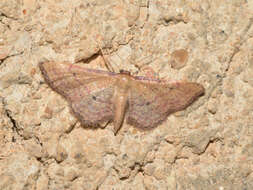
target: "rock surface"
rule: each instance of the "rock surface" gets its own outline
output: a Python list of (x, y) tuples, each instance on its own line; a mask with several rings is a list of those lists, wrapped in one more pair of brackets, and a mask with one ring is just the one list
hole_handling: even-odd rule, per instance
[[(232, 1), (164, 1), (134, 0), (130, 1), (72, 0), (54, 1), (18, 0), (0, 0), (0, 7), (0, 190), (14, 190), (97, 189), (101, 190), (116, 189), (160, 189), (253, 189), (253, 35), (253, 1)], [(71, 113), (66, 101), (45, 84), (37, 64), (44, 60), (77, 62), (91, 68), (107, 70), (100, 51), (101, 47), (105, 58), (115, 72), (124, 69), (142, 76), (157, 77), (170, 81), (185, 80), (201, 83), (206, 89), (205, 95), (187, 109), (172, 115), (162, 125), (151, 131), (139, 131), (125, 123), (116, 137), (113, 133), (111, 123), (102, 129), (92, 129), (82, 126)]]

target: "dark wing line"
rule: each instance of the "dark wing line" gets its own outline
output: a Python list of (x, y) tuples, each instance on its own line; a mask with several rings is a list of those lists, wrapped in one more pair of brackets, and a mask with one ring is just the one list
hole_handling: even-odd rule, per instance
[[(100, 75), (100, 77), (112, 77), (118, 74), (116, 73), (115, 73), (104, 71), (92, 69), (90, 69), (78, 66), (73, 64), (61, 63), (62, 64), (68, 65), (70, 67), (67, 72), (63, 72), (60, 74), (65, 75), (65, 76), (61, 78), (56, 79), (58, 80), (62, 80), (61, 79), (66, 77), (70, 77), (74, 75), (74, 73), (77, 75), (81, 75), (85, 72), (89, 75)], [(47, 72), (43, 65), (44, 63), (48, 63), (46, 62), (41, 62), (40, 64), (39, 62), (39, 67), (41, 71), (44, 75), (48, 76)], [(81, 71), (72, 71), (73, 66), (77, 68), (81, 69)], [(48, 78), (50, 77), (46, 77)], [(72, 74), (69, 74), (70, 73)]]
[(139, 115), (138, 111), (130, 110), (132, 111), (131, 116), (129, 115), (127, 119), (128, 119), (128, 123), (139, 128), (144, 130), (148, 130), (152, 129), (156, 127), (167, 119), (168, 115), (172, 113), (170, 108), (166, 109), (160, 109), (167, 105), (168, 104), (166, 96), (168, 95), (167, 92), (168, 92), (174, 88), (175, 88), (175, 84), (166, 83), (161, 81), (159, 82), (152, 81), (152, 82), (147, 80), (145, 81), (141, 80), (137, 80), (138, 84), (135, 88), (134, 91), (141, 92), (140, 95), (144, 100), (145, 101), (140, 101), (138, 105), (137, 103), (136, 105), (137, 101), (134, 106), (140, 107), (143, 106), (148, 103), (152, 105), (157, 101), (161, 101), (162, 105), (159, 105), (155, 104), (155, 106), (153, 106), (151, 111), (156, 115), (152, 115), (152, 116), (154, 120), (150, 124), (149, 128), (145, 126), (147, 125), (139, 121), (139, 120), (134, 116)]
[(71, 70), (73, 67), (83, 70), (87, 71), (88, 73), (101, 74), (101, 75), (103, 74), (108, 76), (112, 76), (117, 75), (117, 73), (106, 71), (94, 69), (86, 68), (78, 65), (67, 63), (60, 63), (63, 64), (69, 65), (70, 68), (69, 69), (70, 71), (68, 72), (72, 72)]
[[(141, 81), (138, 81), (140, 86), (142, 86), (140, 87), (144, 86), (146, 87), (139, 91), (146, 90), (147, 90), (147, 92), (148, 96), (150, 93), (149, 93), (150, 91), (154, 92), (155, 95), (157, 93), (153, 90), (156, 89), (158, 91), (159, 91), (156, 86), (158, 85), (162, 85), (160, 86), (164, 85), (165, 88), (166, 86), (166, 84), (164, 83), (160, 83), (156, 84), (158, 83), (153, 81), (150, 85), (150, 82), (146, 81), (145, 82)], [(150, 104), (156, 101), (159, 96), (159, 98), (162, 97), (157, 95), (150, 101), (148, 101)], [(143, 104), (138, 104), (138, 106), (145, 105)], [(163, 96), (166, 96), (166, 94), (163, 94)], [(145, 98), (145, 94), (143, 97)], [(152, 87), (150, 86), (151, 84), (152, 86)]]
[[(57, 78), (57, 79), (52, 82), (54, 82), (58, 80), (61, 80), (65, 78), (74, 77), (80, 75), (84, 75), (84, 73), (84, 71), (83, 73), (79, 72), (80, 73), (74, 72), (62, 72), (61, 75), (65, 75), (60, 78)], [(108, 77), (112, 77), (114, 76), (104, 75), (98, 76), (96, 76), (100, 74), (98, 74), (94, 75), (92, 72), (92, 74), (87, 72), (87, 73), (85, 73), (86, 74), (88, 73), (88, 75), (86, 78), (88, 79), (92, 78), (96, 79), (95, 78), (105, 77), (104, 78)], [(89, 77), (90, 75), (90, 78)]]
[[(97, 82), (97, 80), (105, 79), (107, 77), (102, 76), (104, 77), (100, 77), (88, 78), (84, 80), (77, 80), (81, 87), (82, 86), (86, 84), (89, 84), (95, 82)], [(51, 82), (52, 83), (56, 82), (63, 79), (58, 79)], [(78, 86), (70, 89), (74, 89), (73, 90), (77, 88), (78, 88)], [(62, 78), (66, 78), (68, 77), (64, 77)]]
[[(100, 71), (98, 70), (86, 69), (82, 67), (76, 67), (78, 66), (73, 67), (69, 64), (59, 64), (58, 66), (54, 66), (53, 63), (48, 63), (44, 65), (41, 63), (39, 66), (44, 78), (46, 83), (54, 90), (65, 98), (68, 102), (70, 106), (72, 112), (79, 120), (82, 124), (94, 126), (99, 126), (100, 121), (105, 121), (112, 120), (113, 116), (113, 108), (108, 100), (111, 96), (111, 93), (107, 94), (107, 95), (100, 98), (99, 96), (93, 100), (91, 93), (86, 93), (85, 91), (89, 92), (87, 85), (94, 86), (91, 84), (95, 83), (94, 85), (101, 82), (112, 89), (115, 81), (115, 75), (117, 74), (106, 72)], [(94, 109), (94, 110), (86, 108), (87, 110), (84, 112), (90, 114), (90, 116), (85, 117), (82, 112), (85, 110), (78, 106), (78, 101), (72, 101), (71, 99), (73, 96), (71, 96), (73, 90), (73, 95), (78, 91), (78, 88), (83, 89), (81, 94), (85, 96), (83, 101), (86, 102), (92, 101), (98, 109)], [(89, 119), (93, 114), (93, 112), (101, 116), (99, 120), (95, 121), (94, 119), (90, 120)], [(105, 109), (106, 107), (106, 113), (99, 108), (101, 103)], [(61, 84), (66, 85), (64, 86), (68, 88), (61, 89)], [(73, 82), (74, 86), (68, 85)], [(97, 90), (103, 90), (104, 88), (102, 87)]]
[[(86, 125), (95, 127), (99, 127), (101, 123), (101, 122), (110, 121), (112, 120), (113, 116), (113, 106), (112, 108), (109, 98), (108, 100), (108, 96), (105, 96), (103, 97), (107, 99), (103, 101), (100, 101), (94, 100), (88, 105), (87, 106), (89, 107), (82, 107), (83, 104), (78, 107), (76, 107), (76, 102), (74, 102), (70, 101), (70, 105), (72, 113), (76, 116), (83, 125)], [(89, 117), (95, 114), (100, 116), (100, 119), (94, 120), (93, 121), (87, 118), (91, 118)], [(100, 109), (101, 107), (100, 103), (102, 103), (103, 108), (104, 107), (106, 106), (106, 110), (107, 114), (105, 115), (104, 116), (104, 111)], [(89, 109), (92, 103), (97, 104), (96, 109)], [(88, 109), (84, 112), (82, 112), (82, 109)], [(89, 115), (84, 115), (84, 113), (86, 113)], [(109, 96), (110, 99), (113, 96)], [(90, 97), (92, 96), (91, 94)], [(108, 114), (109, 112), (109, 116)], [(104, 117), (101, 117), (102, 116)]]
[[(39, 64), (40, 69), (43, 74), (45, 81), (52, 89), (59, 93), (63, 93), (64, 95), (63, 91), (62, 91), (54, 85), (54, 83), (65, 78), (73, 77), (73, 74), (68, 74), (69, 72), (65, 72), (67, 73), (67, 75), (64, 76), (55, 80), (50, 80), (48, 74), (48, 73), (45, 68), (44, 70), (43, 63), (44, 62), (40, 63)], [(92, 78), (88, 78), (84, 80), (82, 80), (82, 82), (79, 80), (75, 80), (79, 82), (81, 87), (82, 86), (84, 86), (86, 84), (93, 83), (91, 82), (96, 82), (96, 80), (99, 80), (104, 79), (108, 77), (114, 77), (109, 75), (112, 72), (108, 72), (104, 71), (100, 72), (100, 70), (88, 69), (82, 67), (78, 67), (80, 68), (87, 72), (88, 71), (86, 70), (91, 71), (96, 73), (106, 74), (106, 76), (102, 75), (103, 76), (97, 76)], [(78, 73), (71, 71), (70, 72), (75, 73), (78, 75), (84, 74), (82, 73)], [(86, 81), (88, 80), (92, 80), (93, 78), (93, 81), (88, 82)], [(78, 85), (78, 87), (72, 88), (72, 90), (73, 90), (79, 87)], [(91, 73), (88, 72), (89, 76)], [(62, 73), (63, 75), (65, 74), (63, 73)], [(79, 66), (74, 66), (77, 67)], [(99, 74), (95, 74), (97, 75)], [(86, 82), (84, 82), (85, 80)]]
[[(106, 77), (112, 77), (118, 74), (116, 73), (115, 73), (107, 71), (92, 69), (87, 68), (80, 66), (69, 63), (63, 62), (59, 63), (58, 62), (59, 66), (60, 64), (70, 68), (67, 68), (68, 71), (65, 73), (74, 73), (79, 74), (85, 72), (86, 72), (90, 75), (98, 75)], [(39, 65), (40, 70), (44, 73), (45, 73), (45, 70), (43, 65), (47, 63), (51, 63), (53, 62), (40, 62)], [(72, 70), (76, 68), (81, 70), (77, 71), (74, 71)], [(56, 61), (52, 63), (56, 63), (55, 65), (57, 65)]]
[[(142, 90), (147, 90), (147, 95), (148, 94), (149, 94), (148, 92), (151, 91), (155, 93), (154, 90), (154, 89), (158, 91), (160, 90), (158, 89), (162, 87), (165, 88), (170, 88), (169, 86), (170, 84), (172, 89), (173, 87), (173, 83), (169, 83), (165, 81), (157, 79), (153, 79), (140, 76), (142, 77), (136, 77), (133, 78), (135, 79), (137, 83), (138, 82), (140, 86), (144, 86), (146, 87)], [(158, 95), (154, 97), (153, 100), (149, 101), (151, 103), (155, 101), (156, 101), (157, 97), (161, 98), (160, 94), (158, 97)], [(166, 94), (166, 93), (163, 93), (162, 97), (167, 95)]]
[(150, 82), (159, 83), (163, 83), (163, 81), (159, 79), (146, 77), (144, 76), (133, 76), (135, 80), (137, 80), (145, 82)]

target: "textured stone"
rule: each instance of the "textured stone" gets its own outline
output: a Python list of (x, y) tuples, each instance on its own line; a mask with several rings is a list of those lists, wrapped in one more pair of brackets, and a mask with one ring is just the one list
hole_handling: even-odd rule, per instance
[(40, 158), (44, 156), (44, 155), (41, 145), (33, 139), (28, 139), (30, 140), (25, 141), (25, 148), (28, 153), (32, 156), (37, 157), (35, 158)]
[(1, 189), (22, 189), (26, 187), (32, 190), (35, 186), (36, 180), (38, 178), (39, 172), (39, 165), (40, 165), (37, 160), (33, 158), (28, 156), (27, 154), (20, 152), (18, 152), (9, 157), (5, 159), (0, 163), (1, 171), (1, 176), (3, 180), (0, 185), (4, 188)]
[(36, 183), (36, 186), (38, 190), (47, 190), (48, 189), (49, 181), (48, 177), (45, 173), (41, 172), (41, 174), (38, 179)]
[(199, 131), (194, 132), (188, 136), (187, 137), (184, 141), (186, 147), (187, 146), (192, 147), (192, 149), (193, 153), (200, 154), (204, 152), (209, 142), (215, 139), (215, 136), (217, 132), (217, 130), (207, 130), (209, 131), (201, 130), (203, 131), (197, 130)]
[(22, 1), (18, 0), (3, 0), (0, 5), (0, 7), (1, 13), (5, 15), (6, 17), (10, 18), (15, 19), (19, 18), (20, 12), (21, 14), (20, 7)]
[(176, 51), (172, 52), (171, 57), (171, 67), (174, 69), (178, 69), (178, 70), (182, 68), (186, 65), (188, 58), (188, 52), (186, 50), (182, 49), (178, 50), (174, 50)]

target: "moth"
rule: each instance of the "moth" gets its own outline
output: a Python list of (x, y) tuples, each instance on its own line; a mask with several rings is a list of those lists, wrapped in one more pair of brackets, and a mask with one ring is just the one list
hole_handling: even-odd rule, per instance
[(153, 129), (166, 120), (169, 114), (182, 110), (191, 104), (200, 96), (204, 94), (204, 87), (200, 84), (192, 82), (179, 82), (169, 83), (161, 80), (137, 76), (132, 76), (128, 71), (122, 71), (119, 73), (90, 69), (64, 62), (41, 62), (39, 66), (46, 83), (55, 91), (64, 97), (69, 103), (73, 113), (83, 125), (98, 127), (102, 122), (113, 121), (115, 135), (122, 125), (125, 117), (127, 123), (139, 129), (146, 130)]

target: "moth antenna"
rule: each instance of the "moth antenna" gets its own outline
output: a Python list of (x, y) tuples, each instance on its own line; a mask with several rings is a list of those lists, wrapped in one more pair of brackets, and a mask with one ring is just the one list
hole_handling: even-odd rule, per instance
[[(118, 58), (119, 56), (119, 58), (122, 62), (126, 62), (127, 59), (127, 63), (128, 61), (129, 63), (130, 64), (137, 68), (138, 71), (137, 71), (132, 74), (137, 75), (138, 74), (140, 69), (139, 69), (138, 65), (137, 65), (134, 63), (133, 62), (130, 58), (129, 60), (130, 55), (127, 56), (129, 57), (127, 57), (125, 61), (116, 51), (115, 54)], [(121, 70), (120, 71), (121, 73)]]
[(115, 72), (112, 66), (109, 61), (106, 60), (104, 55), (105, 55), (102, 49), (102, 48), (99, 43), (96, 42), (97, 41), (93, 39), (95, 42), (97, 44), (102, 56), (104, 62), (107, 69), (111, 72)]

